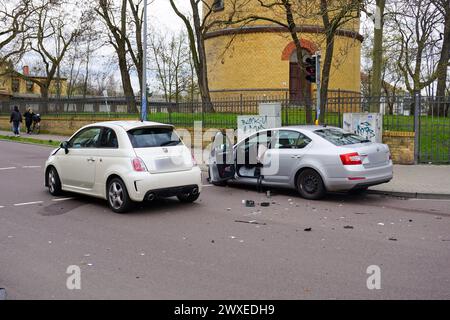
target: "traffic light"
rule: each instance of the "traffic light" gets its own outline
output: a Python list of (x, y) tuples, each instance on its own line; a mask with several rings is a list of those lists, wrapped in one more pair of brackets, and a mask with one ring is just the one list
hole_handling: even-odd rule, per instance
[(317, 77), (316, 71), (317, 59), (316, 61), (317, 57), (316, 56), (312, 56), (314, 57), (306, 58), (305, 60), (306, 80), (312, 83), (316, 83)]

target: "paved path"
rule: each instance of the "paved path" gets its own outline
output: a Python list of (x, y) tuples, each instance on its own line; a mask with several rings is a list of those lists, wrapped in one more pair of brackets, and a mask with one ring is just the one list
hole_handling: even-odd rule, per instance
[[(0, 183), (0, 287), (5, 287), (10, 299), (295, 299), (450, 299), (450, 201), (409, 200), (373, 195), (330, 195), (321, 201), (308, 201), (297, 196), (296, 192), (274, 190), (271, 199), (249, 187), (217, 187), (206, 185), (199, 200), (193, 204), (183, 204), (174, 199), (145, 204), (126, 215), (113, 214), (102, 200), (68, 194), (58, 198), (51, 197), (43, 185), (43, 164), (49, 152), (48, 147), (0, 141)], [(378, 265), (381, 271), (381, 290), (367, 290), (367, 267)], [(73, 265), (81, 267), (81, 290), (68, 290), (66, 286), (69, 275), (66, 270)], [(242, 203), (243, 198), (256, 201), (256, 208), (247, 208)], [(261, 201), (270, 201), (270, 207), (259, 206)]]

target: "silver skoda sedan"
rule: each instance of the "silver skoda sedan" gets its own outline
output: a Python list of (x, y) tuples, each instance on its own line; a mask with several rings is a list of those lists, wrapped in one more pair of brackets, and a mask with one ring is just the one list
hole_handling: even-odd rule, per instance
[(320, 199), (328, 192), (355, 191), (365, 190), (371, 186), (389, 182), (393, 177), (393, 166), (388, 145), (372, 142), (352, 133), (346, 132), (339, 128), (326, 126), (292, 126), (260, 131), (240, 141), (236, 145), (232, 145), (229, 139), (220, 132), (216, 134), (211, 150), (208, 168), (210, 182), (215, 185), (223, 185), (230, 181), (253, 185), (262, 186), (284, 187), (297, 189), (301, 196), (307, 199)]

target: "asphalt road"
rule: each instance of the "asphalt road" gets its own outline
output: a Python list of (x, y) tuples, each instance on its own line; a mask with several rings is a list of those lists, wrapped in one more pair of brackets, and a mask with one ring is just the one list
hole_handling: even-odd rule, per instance
[[(450, 299), (450, 201), (396, 199), (371, 195), (353, 196), (332, 194), (322, 201), (306, 201), (289, 191), (272, 190), (271, 200), (251, 188), (206, 186), (199, 201), (193, 204), (182, 204), (175, 200), (165, 200), (147, 204), (126, 215), (113, 214), (107, 207), (105, 201), (70, 195), (56, 199), (49, 195), (43, 185), (44, 162), (51, 148), (0, 141), (0, 287), (6, 288), (9, 299)], [(68, 290), (66, 270), (71, 264), (81, 267), (81, 290)], [(381, 290), (367, 289), (367, 267), (377, 264), (381, 271)], [(256, 201), (256, 208), (247, 208), (242, 203), (243, 198)], [(260, 207), (259, 202), (270, 201), (270, 207)]]

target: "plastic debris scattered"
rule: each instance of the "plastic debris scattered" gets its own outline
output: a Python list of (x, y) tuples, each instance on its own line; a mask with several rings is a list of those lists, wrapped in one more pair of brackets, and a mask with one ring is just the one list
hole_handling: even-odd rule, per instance
[(397, 239), (393, 237), (391, 237), (387, 240), (393, 241), (397, 241)]
[(255, 207), (255, 202), (252, 200), (244, 200), (245, 202), (245, 206), (248, 207)]
[(254, 224), (257, 225), (267, 225), (266, 223), (258, 222), (255, 220), (245, 221), (247, 220), (235, 220), (235, 222), (240, 223)]
[(305, 228), (304, 231), (308, 232), (312, 231), (312, 228)]
[(346, 225), (345, 227), (344, 225), (344, 229), (354, 229), (354, 227), (350, 225)]
[(380, 222), (379, 224), (378, 222), (378, 225), (383, 226), (386, 224)]

